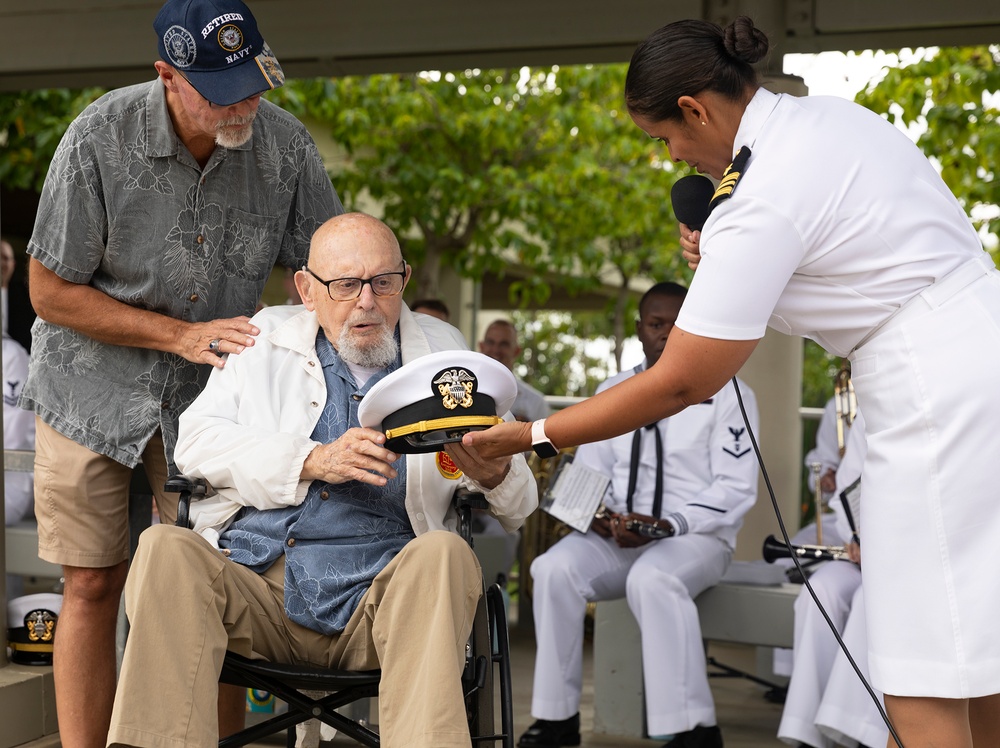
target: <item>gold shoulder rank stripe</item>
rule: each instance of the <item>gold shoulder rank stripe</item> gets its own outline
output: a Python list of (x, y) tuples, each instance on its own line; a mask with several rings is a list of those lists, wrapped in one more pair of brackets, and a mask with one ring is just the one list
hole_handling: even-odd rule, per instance
[(731, 165), (726, 169), (720, 182), (710, 201), (709, 208), (709, 213), (719, 204), (731, 196), (746, 169), (747, 162), (751, 154), (750, 148), (743, 145)]

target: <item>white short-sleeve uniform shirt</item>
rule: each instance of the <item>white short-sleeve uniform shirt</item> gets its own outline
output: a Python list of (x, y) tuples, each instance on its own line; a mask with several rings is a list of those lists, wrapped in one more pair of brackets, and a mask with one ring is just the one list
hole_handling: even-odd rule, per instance
[(686, 331), (709, 337), (743, 340), (761, 338), (767, 325), (781, 332), (812, 338), (834, 355), (846, 356), (865, 334), (928, 284), (984, 250), (964, 211), (926, 158), (903, 133), (872, 112), (840, 98), (779, 95), (760, 89), (747, 109), (736, 137), (736, 146), (749, 145), (752, 155), (732, 198), (715, 209), (703, 228), (701, 244), (702, 259), (677, 324)]
[[(878, 688), (888, 694), (961, 698), (1000, 693), (1000, 638), (995, 633), (1000, 614), (1000, 518), (992, 456), (1000, 456), (1000, 280), (962, 208), (923, 154), (897, 129), (877, 115), (845, 100), (824, 97), (800, 98), (759, 90), (746, 110), (733, 146), (751, 148), (751, 157), (732, 196), (713, 211), (701, 232), (701, 261), (676, 324), (689, 333), (720, 339), (747, 340), (762, 338), (766, 327), (813, 339), (833, 354), (851, 357), (853, 382), (866, 420), (868, 452), (863, 474), (863, 560), (871, 674)], [(968, 281), (925, 305), (928, 289), (952, 288), (956, 272)], [(891, 316), (906, 303), (908, 313), (925, 306), (927, 313)]]

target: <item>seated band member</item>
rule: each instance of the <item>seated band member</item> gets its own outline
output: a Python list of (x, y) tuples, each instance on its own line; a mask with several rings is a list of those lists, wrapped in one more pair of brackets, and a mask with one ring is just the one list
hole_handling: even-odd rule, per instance
[(214, 372), (204, 392), (181, 417), (176, 458), (181, 471), (206, 479), (218, 493), (192, 505), (193, 530), (157, 525), (144, 532), (126, 584), (126, 611), (132, 624), (116, 696), (109, 743), (139, 746), (215, 745), (218, 738), (214, 703), (221, 664), (227, 649), (248, 657), (357, 670), (381, 668), (380, 719), (382, 746), (469, 746), (470, 737), (460, 684), (466, 644), (482, 588), (481, 570), (468, 544), (456, 533), (450, 498), (460, 483), (484, 492), (493, 512), (504, 525), (514, 530), (537, 505), (537, 488), (522, 457), (483, 460), (472, 450), (449, 444), (447, 452), (460, 474), (441, 452), (400, 457), (384, 447), (385, 434), (358, 426), (358, 403), (374, 384), (405, 363), (436, 351), (466, 349), (457, 329), (434, 318), (410, 314), (399, 296), (410, 275), (393, 232), (377, 219), (357, 213), (331, 218), (312, 237), (308, 266), (295, 276), (305, 306), (268, 307), (253, 318), (261, 332), (255, 345)]
[[(888, 742), (888, 730), (875, 705), (845, 656), (808, 590), (803, 588), (795, 602), (793, 665), (778, 735), (780, 739), (791, 745), (815, 748), (831, 748), (835, 745), (882, 747)], [(837, 516), (837, 536), (852, 538), (846, 545), (851, 561), (832, 561), (824, 564), (809, 577), (813, 589), (865, 677), (869, 677), (859, 544), (855, 541), (842, 504), (841, 492), (859, 478), (867, 451), (864, 418), (859, 410), (849, 432), (844, 455), (836, 472), (836, 490), (831, 505)]]
[[(579, 745), (584, 620), (587, 602), (626, 598), (642, 632), (642, 657), (648, 733), (674, 748), (723, 745), (706, 673), (706, 661), (694, 597), (721, 579), (729, 564), (743, 516), (756, 500), (757, 466), (733, 387), (728, 385), (707, 401), (627, 435), (579, 447), (574, 461), (605, 474), (612, 481), (605, 503), (611, 518), (594, 520), (589, 533), (571, 533), (533, 561), (531, 568), (537, 649), (531, 712), (536, 721), (518, 741), (522, 748)], [(687, 290), (671, 282), (654, 285), (641, 299), (636, 331), (647, 359), (634, 370), (610, 378), (599, 391), (653, 365), (660, 357)], [(670, 536), (653, 541), (625, 527), (629, 518), (638, 518), (668, 531)], [(746, 410), (756, 433), (758, 416), (754, 392), (741, 385)]]

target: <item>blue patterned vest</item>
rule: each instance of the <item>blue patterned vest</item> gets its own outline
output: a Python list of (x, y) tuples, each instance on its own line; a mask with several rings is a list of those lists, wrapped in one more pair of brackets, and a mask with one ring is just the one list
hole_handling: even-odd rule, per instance
[[(406, 459), (401, 457), (394, 465), (399, 474), (382, 488), (355, 481), (338, 484), (313, 481), (301, 506), (262, 511), (246, 506), (220, 538), (220, 547), (229, 548), (231, 559), (261, 574), (285, 553), (285, 610), (292, 621), (330, 636), (342, 631), (374, 578), (414, 535), (405, 507)], [(357, 412), (361, 397), (378, 381), (401, 365), (398, 354), (395, 364), (371, 377), (363, 388), (357, 389), (353, 376), (320, 329), (315, 345), (327, 385), (327, 399), (324, 410), (311, 436), (316, 442), (332, 442), (350, 428), (359, 426)]]

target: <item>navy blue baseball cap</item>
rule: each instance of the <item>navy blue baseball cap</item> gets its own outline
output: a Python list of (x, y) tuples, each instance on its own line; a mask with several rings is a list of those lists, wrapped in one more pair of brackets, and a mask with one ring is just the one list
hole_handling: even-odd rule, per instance
[(158, 40), (158, 48), (161, 59), (178, 69), (204, 98), (217, 105), (227, 106), (283, 85), (284, 75), (278, 62), (259, 32), (256, 21), (249, 9), (241, 0), (168, 0), (162, 7), (153, 24)]

